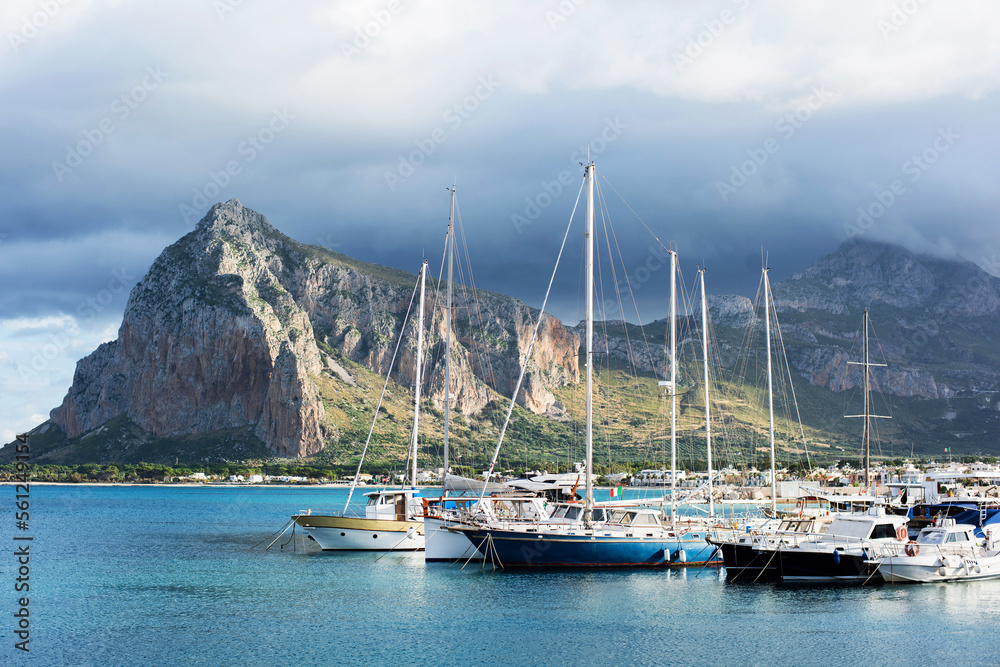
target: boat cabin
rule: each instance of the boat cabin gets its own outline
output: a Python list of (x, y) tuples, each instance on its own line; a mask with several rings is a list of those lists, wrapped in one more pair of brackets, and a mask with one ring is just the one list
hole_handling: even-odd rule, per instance
[(775, 532), (780, 533), (825, 533), (834, 518), (828, 515), (813, 517), (805, 516), (804, 518), (784, 519), (781, 522)]
[(619, 524), (624, 526), (637, 527), (657, 527), (661, 526), (661, 518), (662, 513), (658, 510), (645, 508), (631, 508), (627, 509), (610, 509), (606, 524)]
[(944, 519), (938, 522), (942, 525), (936, 525), (923, 528), (915, 541), (921, 545), (933, 545), (947, 548), (954, 547), (968, 547), (982, 543), (975, 535), (975, 526), (967, 524), (956, 524), (954, 519)]
[(842, 538), (862, 540), (880, 540), (884, 539), (905, 540), (906, 536), (906, 518), (896, 515), (886, 514), (883, 508), (874, 508), (863, 514), (835, 515), (825, 534)]
[[(574, 523), (578, 521), (583, 521), (583, 505), (579, 503), (565, 504), (559, 503), (552, 512), (547, 520), (551, 523)], [(591, 517), (593, 521), (604, 521), (605, 517), (604, 508), (596, 507), (591, 510)]]
[(421, 517), (423, 513), (419, 490), (412, 489), (396, 489), (372, 492), (364, 494), (367, 499), (365, 510), (365, 518), (372, 519), (404, 521), (411, 520), (415, 517)]

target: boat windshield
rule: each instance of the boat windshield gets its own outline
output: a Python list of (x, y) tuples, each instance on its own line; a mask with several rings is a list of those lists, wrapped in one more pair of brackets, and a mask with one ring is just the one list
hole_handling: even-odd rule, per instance
[(635, 512), (617, 510), (611, 512), (611, 515), (608, 521), (610, 523), (616, 523), (624, 525), (630, 525), (635, 516)]
[(649, 512), (644, 512), (642, 513), (638, 513), (633, 522), (633, 525), (643, 526), (659, 525), (655, 515)]
[(779, 525), (778, 532), (808, 532), (812, 526), (812, 520), (785, 520)]
[(871, 536), (872, 539), (896, 539), (896, 529), (894, 525), (890, 523), (879, 524), (874, 527)]
[(945, 535), (943, 531), (936, 530), (932, 531), (924, 531), (917, 537), (917, 542), (921, 544), (934, 545), (943, 544)]
[(829, 534), (841, 537), (864, 539), (869, 537), (874, 524), (864, 521), (859, 521), (846, 518), (837, 518), (833, 523), (827, 532)]

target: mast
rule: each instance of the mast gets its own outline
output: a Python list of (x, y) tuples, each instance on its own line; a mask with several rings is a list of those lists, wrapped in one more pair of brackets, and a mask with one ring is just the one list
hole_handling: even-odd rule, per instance
[(586, 454), (586, 491), (584, 517), (585, 525), (589, 526), (591, 522), (593, 502), (592, 471), (593, 444), (592, 417), (593, 406), (592, 397), (593, 371), (593, 239), (594, 217), (594, 161), (586, 167), (587, 185), (585, 225), (585, 246), (586, 336), (586, 428), (585, 432)]
[(776, 512), (776, 475), (775, 452), (773, 397), (770, 321), (770, 301), (771, 297), (768, 274), (769, 269), (765, 267), (762, 271), (765, 290), (765, 311), (766, 329), (767, 363), (770, 443), (771, 469), (771, 507), (772, 517)]
[(866, 489), (870, 487), (870, 405), (869, 362), (868, 317), (868, 311), (866, 308), (863, 313), (863, 357), (864, 371), (863, 375), (864, 403), (863, 432), (864, 483)]
[(849, 365), (861, 365), (863, 369), (864, 410), (862, 415), (846, 415), (847, 418), (863, 418), (863, 445), (864, 475), (864, 484), (866, 489), (870, 489), (870, 446), (871, 420), (877, 418), (892, 418), (888, 416), (871, 414), (870, 387), (870, 370), (872, 366), (885, 366), (885, 364), (870, 363), (869, 346), (869, 314), (867, 308), (863, 312), (862, 328), (863, 332), (863, 362), (848, 362)]
[(415, 393), (414, 420), (411, 445), (412, 453), (412, 465), (411, 480), (413, 488), (416, 489), (417, 477), (417, 460), (419, 415), (421, 391), (421, 362), (423, 342), (425, 285), (427, 266), (427, 259), (422, 262), (420, 277), (420, 298), (417, 337), (417, 348), (415, 364)]
[(455, 206), (456, 187), (454, 184), (451, 190), (451, 201), (448, 226), (447, 243), (447, 260), (448, 264), (447, 285), (447, 296), (445, 316), (446, 325), (445, 348), (445, 372), (444, 383), (445, 387), (444, 408), (443, 468), (442, 479), (442, 496), (445, 492), (444, 483), (448, 474), (449, 464), (449, 447), (450, 403), (450, 353), (452, 326), (453, 272), (453, 256), (454, 236), (453, 225)]
[(699, 272), (701, 277), (703, 343), (703, 354), (705, 397), (705, 409), (706, 433), (708, 485), (709, 505), (709, 516), (714, 518), (714, 499), (712, 493), (713, 487), (712, 483), (713, 478), (711, 437), (709, 377), (708, 344), (709, 346), (707, 311), (707, 302), (705, 280), (705, 270), (703, 267)]
[(676, 441), (676, 397), (677, 393), (676, 350), (676, 290), (677, 256), (675, 251), (671, 250), (670, 305), (670, 363), (671, 373), (670, 388), (671, 444), (671, 527), (676, 528), (676, 513), (677, 475), (676, 456), (677, 452)]

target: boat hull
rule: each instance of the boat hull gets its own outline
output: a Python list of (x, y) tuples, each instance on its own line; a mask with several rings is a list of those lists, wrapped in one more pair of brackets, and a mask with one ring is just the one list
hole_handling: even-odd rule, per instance
[(448, 529), (459, 525), (454, 522), (439, 518), (425, 517), (424, 521), (425, 543), (425, 562), (479, 562), (483, 560), (483, 555), (470, 541), (462, 531)]
[(745, 582), (778, 581), (780, 576), (777, 558), (774, 553), (768, 553), (755, 549), (752, 543), (744, 544), (729, 542), (717, 543), (720, 548), (726, 570), (727, 581), (734, 582), (738, 581)]
[(715, 546), (702, 539), (682, 540), (677, 538), (631, 537), (598, 535), (534, 533), (483, 528), (466, 530), (466, 535), (488, 561), (504, 567), (646, 567), (675, 565), (703, 565), (709, 562), (723, 564)]
[(405, 521), (382, 519), (369, 519), (329, 515), (301, 514), (291, 518), (310, 535), (324, 551), (420, 551), (425, 548), (424, 525), (422, 521)]
[(794, 548), (762, 551), (768, 558), (775, 553), (781, 581), (787, 583), (849, 583), (854, 584), (881, 583), (882, 579), (877, 575), (877, 565), (871, 562), (864, 551), (850, 552), (799, 549)]
[(878, 572), (886, 583), (923, 583), (993, 579), (1000, 578), (1000, 560), (996, 557), (955, 559), (950, 565), (936, 558), (927, 559), (903, 556), (882, 560), (878, 566)]

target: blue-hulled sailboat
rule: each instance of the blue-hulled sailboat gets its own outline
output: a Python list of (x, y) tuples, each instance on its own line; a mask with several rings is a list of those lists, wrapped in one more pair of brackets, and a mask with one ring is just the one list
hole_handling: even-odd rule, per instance
[[(503, 567), (625, 567), (658, 566), (674, 563), (695, 564), (721, 560), (715, 547), (706, 541), (714, 532), (704, 525), (693, 530), (677, 527), (675, 511), (666, 519), (660, 510), (651, 508), (611, 507), (595, 507), (592, 482), (593, 434), (592, 423), (593, 349), (594, 163), (586, 165), (585, 291), (586, 295), (586, 448), (585, 493), (581, 520), (570, 523), (539, 522), (515, 526), (484, 525), (464, 529), (465, 534), (486, 560)], [(676, 362), (674, 356), (676, 337), (676, 312), (671, 312), (671, 413), (676, 415)], [(671, 306), (675, 310), (676, 253), (671, 251)]]

